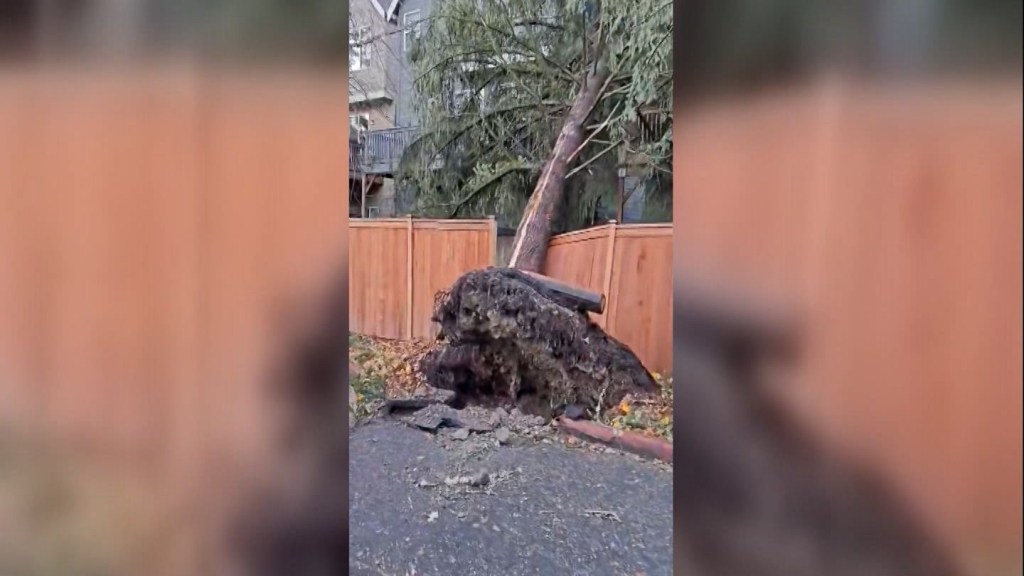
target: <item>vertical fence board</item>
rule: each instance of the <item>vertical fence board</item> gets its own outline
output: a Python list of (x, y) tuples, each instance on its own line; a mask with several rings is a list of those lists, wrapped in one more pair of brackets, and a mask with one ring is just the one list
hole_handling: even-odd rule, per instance
[[(350, 331), (388, 338), (401, 338), (405, 335), (404, 322), (406, 315), (406, 297), (408, 280), (406, 263), (410, 257), (408, 253), (408, 231), (404, 222), (372, 227), (356, 225), (353, 221), (349, 229), (349, 306)], [(412, 261), (415, 267), (415, 255)]]
[(651, 371), (670, 373), (672, 368), (672, 259), (671, 226), (640, 228), (621, 227), (617, 230), (608, 293), (609, 301), (608, 332), (629, 346)]

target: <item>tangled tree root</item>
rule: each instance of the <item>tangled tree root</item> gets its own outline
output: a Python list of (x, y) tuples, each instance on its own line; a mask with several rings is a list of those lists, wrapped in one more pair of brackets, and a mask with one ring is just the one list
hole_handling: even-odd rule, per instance
[(566, 406), (575, 405), (597, 412), (615, 406), (629, 392), (656, 390), (655, 380), (629, 348), (608, 335), (566, 299), (523, 272), (508, 268), (489, 268), (467, 273), (458, 279), (449, 290), (437, 294), (433, 319), (441, 325), (438, 339), (447, 343), (423, 356), (419, 368), (433, 387), (455, 391), (459, 400), (503, 404), (516, 404), (525, 412), (550, 418)]

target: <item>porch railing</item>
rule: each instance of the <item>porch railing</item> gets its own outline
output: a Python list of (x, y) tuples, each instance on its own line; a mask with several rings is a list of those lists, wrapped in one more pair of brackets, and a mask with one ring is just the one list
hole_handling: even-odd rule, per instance
[(358, 134), (354, 166), (367, 173), (386, 173), (393, 172), (397, 167), (405, 150), (415, 137), (416, 129), (411, 127), (370, 130)]

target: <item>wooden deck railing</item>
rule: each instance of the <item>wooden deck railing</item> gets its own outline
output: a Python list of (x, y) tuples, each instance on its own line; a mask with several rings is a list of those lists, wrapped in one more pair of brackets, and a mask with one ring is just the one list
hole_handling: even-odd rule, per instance
[(354, 165), (357, 169), (367, 173), (391, 173), (396, 169), (404, 151), (414, 138), (416, 133), (415, 128), (409, 127), (367, 131), (361, 134), (358, 140), (357, 150)]

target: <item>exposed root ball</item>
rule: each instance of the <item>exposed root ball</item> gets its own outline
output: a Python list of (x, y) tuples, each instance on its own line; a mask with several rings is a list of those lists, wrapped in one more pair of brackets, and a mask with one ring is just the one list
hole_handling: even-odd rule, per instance
[(592, 409), (613, 407), (629, 392), (656, 390), (655, 380), (629, 348), (606, 334), (584, 314), (567, 307), (567, 302), (526, 274), (510, 268), (490, 268), (467, 273), (458, 279), (448, 291), (437, 293), (433, 320), (440, 324), (439, 338), (448, 343), (424, 356), (419, 367), (432, 386), (455, 391), (463, 399), (494, 399), (502, 403), (517, 403), (525, 411), (548, 417), (561, 407), (573, 404)]

